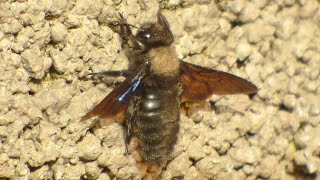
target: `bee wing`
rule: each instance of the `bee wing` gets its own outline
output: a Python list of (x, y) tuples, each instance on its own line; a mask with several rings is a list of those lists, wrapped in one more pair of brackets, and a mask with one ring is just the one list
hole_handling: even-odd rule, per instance
[(224, 72), (195, 65), (182, 61), (180, 61), (180, 80), (183, 87), (183, 91), (182, 96), (185, 100), (190, 101), (200, 101), (204, 100), (208, 98), (213, 94), (222, 95), (245, 94), (250, 94), (255, 93), (259, 90), (254, 84), (244, 79), (234, 75)]
[(98, 116), (100, 120), (102, 125), (108, 125), (114, 122), (115, 121), (119, 123), (122, 123), (123, 119), (123, 114), (126, 109), (127, 109), (130, 99), (131, 94), (137, 89), (141, 81), (145, 74), (139, 73), (134, 76), (126, 78), (125, 81), (120, 84), (115, 88), (97, 105), (86, 114), (80, 121), (85, 121), (91, 118)]

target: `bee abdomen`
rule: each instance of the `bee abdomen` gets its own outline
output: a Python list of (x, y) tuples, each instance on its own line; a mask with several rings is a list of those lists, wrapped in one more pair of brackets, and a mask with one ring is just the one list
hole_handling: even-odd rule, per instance
[[(140, 109), (139, 113), (137, 117), (136, 122), (138, 133), (137, 133), (139, 140), (142, 155), (145, 160), (154, 161), (161, 159), (161, 157), (167, 157), (171, 152), (176, 141), (179, 128), (179, 124), (178, 120), (179, 114), (179, 103), (174, 103), (174, 108), (168, 110), (168, 99), (170, 99), (167, 94), (156, 92), (150, 92), (145, 94), (142, 98)], [(172, 99), (176, 99), (173, 96)]]
[(143, 109), (146, 111), (152, 112), (155, 111), (162, 109), (161, 104), (161, 103), (160, 99), (149, 99), (147, 100), (142, 103), (143, 105)]
[(139, 141), (142, 155), (146, 161), (155, 161), (159, 160), (164, 157), (166, 158), (172, 152), (175, 142), (176, 144), (178, 129), (179, 131), (179, 126), (178, 122), (173, 123), (167, 124), (159, 128), (157, 132), (155, 133), (144, 133), (146, 129), (141, 129), (141, 131), (139, 134)]

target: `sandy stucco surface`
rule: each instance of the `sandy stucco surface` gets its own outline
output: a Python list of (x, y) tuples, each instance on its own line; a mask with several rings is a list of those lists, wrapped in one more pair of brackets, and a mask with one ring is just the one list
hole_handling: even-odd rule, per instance
[[(163, 14), (167, 17), (176, 40), (174, 45), (180, 58), (189, 62), (229, 72), (247, 79), (256, 84), (260, 89), (259, 93), (251, 99), (246, 95), (228, 96), (213, 96), (212, 100), (217, 101), (216, 105), (233, 109), (218, 114), (213, 111), (199, 112), (190, 117), (181, 114), (181, 125), (178, 142), (173, 153), (173, 157), (161, 174), (161, 179), (183, 178), (188, 179), (291, 179), (320, 178), (320, 21), (320, 3), (316, 0), (281, 0), (277, 1), (257, 0), (217, 1), (209, 0), (187, 1), (172, 0), (160, 2)], [(114, 24), (118, 19), (117, 13), (122, 12), (130, 24), (138, 26), (147, 21), (154, 21), (159, 4), (156, 0), (140, 0), (116, 1), (106, 0), (80, 1), (54, 0), (7, 1), (1, 0), (0, 6), (0, 179), (80, 179), (81, 177), (91, 179), (120, 179), (139, 178), (139, 170), (135, 163), (134, 147), (130, 147), (130, 155), (126, 157), (121, 126), (116, 124), (93, 131), (83, 130), (88, 124), (78, 123), (79, 119), (112, 90), (114, 80), (120, 82), (122, 78), (110, 79), (102, 82), (84, 78), (87, 73), (101, 71), (126, 69), (128, 62), (122, 51), (118, 35), (112, 31), (108, 24)]]

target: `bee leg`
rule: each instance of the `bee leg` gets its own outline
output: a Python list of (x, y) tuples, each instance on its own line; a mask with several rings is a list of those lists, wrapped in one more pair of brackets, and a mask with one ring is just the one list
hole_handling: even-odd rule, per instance
[(170, 44), (173, 43), (174, 39), (174, 37), (170, 29), (170, 26), (167, 20), (162, 14), (160, 10), (159, 9), (157, 16), (158, 23), (164, 28), (164, 34), (163, 39), (166, 43)]
[(105, 71), (93, 73), (89, 73), (88, 75), (101, 77), (104, 76), (110, 76), (114, 77), (121, 76), (127, 77), (132, 74), (132, 72), (127, 70), (121, 70), (117, 71)]
[(201, 111), (211, 111), (211, 108), (209, 104), (205, 101), (200, 101), (198, 102), (183, 102), (182, 105), (183, 110), (185, 111), (187, 116), (190, 117), (199, 117), (199, 113), (201, 113)]
[(129, 38), (131, 38), (133, 36), (130, 26), (126, 21), (126, 20), (121, 13), (119, 13), (120, 19), (120, 30), (119, 34), (123, 42), (123, 45), (126, 46), (128, 45)]
[(126, 122), (126, 130), (124, 131), (125, 137), (125, 152), (127, 156), (128, 154), (128, 147), (132, 137), (132, 124), (130, 122)]
[(139, 98), (137, 98), (133, 97), (130, 102), (129, 106), (126, 112), (125, 123), (124, 125), (125, 129), (124, 134), (126, 150), (126, 155), (128, 155), (128, 147), (130, 143), (131, 139), (133, 135), (133, 131), (134, 127), (133, 126), (135, 122), (135, 118), (137, 113), (139, 110), (139, 106), (140, 102)]
[(130, 26), (134, 27), (136, 26), (131, 25), (126, 22), (126, 20), (121, 13), (119, 13), (120, 19), (120, 30), (119, 34), (122, 40), (122, 47), (125, 49), (133, 49), (138, 50), (137, 53), (145, 51), (146, 49), (145, 45), (138, 40), (137, 39), (132, 33), (131, 28)]
[(228, 106), (224, 105), (215, 105), (213, 108), (216, 114), (229, 113), (233, 114), (233, 115), (237, 114), (241, 116), (242, 116), (246, 115), (242, 112)]

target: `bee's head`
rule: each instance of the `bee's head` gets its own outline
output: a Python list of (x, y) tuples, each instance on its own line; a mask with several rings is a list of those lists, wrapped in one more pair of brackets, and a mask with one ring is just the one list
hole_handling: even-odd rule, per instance
[(165, 17), (159, 12), (158, 15), (158, 23), (147, 23), (142, 25), (140, 29), (138, 29), (136, 36), (137, 40), (147, 49), (151, 47), (163, 45), (170, 45), (172, 44), (174, 40), (173, 35), (170, 29), (170, 27)]

